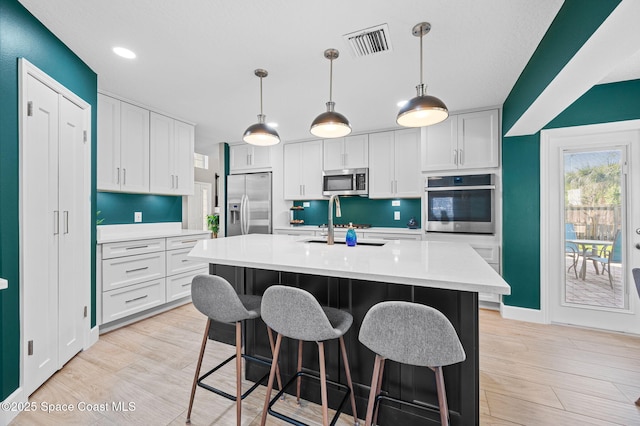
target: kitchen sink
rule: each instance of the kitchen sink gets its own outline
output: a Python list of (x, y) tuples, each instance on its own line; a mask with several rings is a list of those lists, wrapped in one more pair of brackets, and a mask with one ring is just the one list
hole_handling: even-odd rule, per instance
[[(374, 246), (378, 247), (383, 246), (387, 243), (385, 242), (371, 241), (359, 241), (358, 243), (357, 241), (357, 246)], [(325, 239), (312, 239), (314, 238), (310, 239), (303, 240), (300, 242), (309, 243), (318, 243), (327, 244), (327, 240)], [(347, 241), (341, 240), (335, 240), (334, 243), (336, 244), (340, 244), (345, 245)]]

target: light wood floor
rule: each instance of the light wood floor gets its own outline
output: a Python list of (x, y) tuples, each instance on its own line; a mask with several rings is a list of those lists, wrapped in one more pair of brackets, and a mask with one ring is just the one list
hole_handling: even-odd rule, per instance
[[(480, 310), (480, 424), (485, 425), (640, 425), (640, 408), (633, 403), (640, 395), (640, 338), (631, 336), (563, 326), (534, 324), (501, 319), (497, 312)], [(190, 304), (101, 336), (99, 341), (88, 350), (79, 354), (30, 397), (38, 410), (20, 414), (11, 424), (20, 425), (78, 424), (83, 425), (183, 425), (204, 322), (203, 318)], [(198, 388), (192, 416), (192, 425), (235, 425), (235, 410), (232, 402)], [(243, 402), (243, 425), (258, 426), (264, 395), (264, 387), (260, 387)], [(233, 352), (234, 348), (212, 341), (208, 346), (204, 365), (213, 365)], [(318, 407), (312, 403), (297, 408), (290, 397), (284, 403), (289, 410), (316, 423), (321, 418)], [(43, 404), (69, 404), (75, 408), (73, 412), (58, 411), (62, 406), (54, 407), (51, 413), (43, 412)], [(228, 382), (229, 390), (233, 389), (233, 366), (222, 373)], [(134, 410), (118, 411), (112, 403), (135, 404)], [(339, 425), (352, 425), (352, 418), (343, 416)], [(270, 417), (268, 425), (282, 424)], [(84, 404), (96, 411), (81, 411)]]

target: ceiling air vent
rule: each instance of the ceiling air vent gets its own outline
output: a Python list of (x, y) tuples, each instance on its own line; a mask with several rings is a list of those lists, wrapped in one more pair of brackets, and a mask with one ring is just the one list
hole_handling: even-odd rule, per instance
[(382, 24), (377, 26), (368, 28), (350, 33), (343, 36), (346, 43), (350, 46), (352, 54), (356, 57), (360, 57), (369, 56), (389, 51), (392, 49), (389, 34), (388, 24)]

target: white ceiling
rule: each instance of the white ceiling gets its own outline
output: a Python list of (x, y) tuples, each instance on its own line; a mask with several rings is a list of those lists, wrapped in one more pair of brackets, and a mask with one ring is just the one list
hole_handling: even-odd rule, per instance
[[(334, 62), (334, 99), (337, 111), (348, 117), (355, 132), (394, 128), (398, 101), (415, 96), (415, 87), (419, 82), (419, 40), (411, 34), (412, 26), (421, 21), (430, 21), (433, 30), (424, 38), (425, 78), (429, 93), (442, 99), (452, 112), (502, 104), (562, 4), (562, 0), (399, 0), (395, 1), (329, 0), (312, 2), (295, 0), (191, 0), (187, 1), (169, 0), (20, 0), (22, 4), (53, 32), (97, 73), (98, 88), (196, 123), (196, 147), (203, 152), (214, 143), (239, 141), (246, 127), (256, 122), (259, 109), (259, 79), (253, 75), (254, 68), (266, 68), (270, 74), (264, 81), (264, 110), (268, 121), (276, 121), (281, 138), (286, 141), (308, 139), (310, 122), (324, 110), (328, 97), (329, 63), (323, 56), (324, 49), (333, 47), (340, 49), (340, 58)], [(353, 58), (341, 35), (384, 23), (388, 23), (392, 52), (364, 58)], [(638, 77), (637, 58), (626, 65), (632, 72), (621, 71), (608, 77), (608, 82)], [(110, 51), (116, 45), (128, 47), (139, 55), (135, 60), (121, 59)]]

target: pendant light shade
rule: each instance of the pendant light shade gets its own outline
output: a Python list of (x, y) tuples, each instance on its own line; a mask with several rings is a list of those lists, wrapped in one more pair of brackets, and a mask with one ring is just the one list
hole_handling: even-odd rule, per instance
[(426, 94), (426, 86), (423, 82), (423, 56), (422, 40), (423, 36), (429, 32), (431, 28), (430, 24), (425, 21), (414, 26), (412, 32), (414, 36), (420, 37), (420, 84), (416, 86), (417, 96), (408, 101), (399, 111), (396, 120), (399, 125), (406, 127), (421, 127), (435, 124), (445, 120), (448, 116), (448, 110), (443, 101), (436, 97), (432, 96)]
[(258, 114), (258, 123), (252, 125), (248, 127), (243, 136), (243, 140), (247, 143), (260, 146), (268, 146), (277, 144), (280, 142), (280, 138), (277, 132), (271, 127), (264, 122), (266, 117), (263, 113), (262, 90), (262, 79), (268, 76), (268, 72), (263, 69), (257, 69), (253, 72), (260, 78), (260, 114)]
[(327, 111), (317, 116), (314, 120), (311, 125), (310, 131), (314, 136), (324, 138), (336, 138), (345, 136), (351, 133), (351, 127), (347, 118), (343, 115), (335, 111), (335, 104), (332, 100), (332, 64), (334, 59), (338, 58), (340, 52), (336, 49), (327, 49), (324, 53), (325, 58), (330, 59), (330, 91), (329, 102), (326, 103)]

